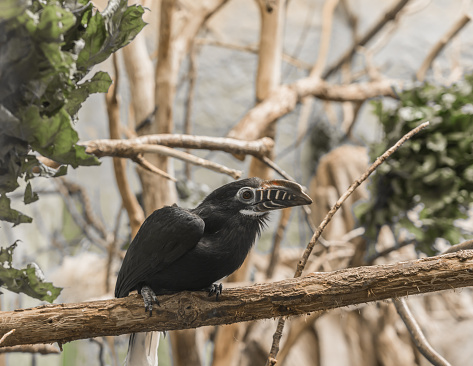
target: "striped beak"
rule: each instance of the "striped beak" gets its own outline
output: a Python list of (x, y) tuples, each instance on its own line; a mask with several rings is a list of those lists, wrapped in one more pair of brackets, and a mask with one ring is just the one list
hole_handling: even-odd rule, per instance
[(311, 204), (312, 200), (307, 194), (302, 191), (302, 186), (294, 182), (283, 180), (269, 180), (263, 182), (260, 187), (255, 190), (255, 202), (252, 209), (257, 212), (265, 212), (290, 207)]

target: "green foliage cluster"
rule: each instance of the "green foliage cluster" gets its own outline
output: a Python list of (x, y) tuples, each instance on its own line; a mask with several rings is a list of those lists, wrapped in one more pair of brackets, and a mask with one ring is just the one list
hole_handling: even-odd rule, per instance
[[(113, 0), (103, 13), (98, 12), (89, 0), (2, 0), (0, 4), (0, 219), (17, 224), (31, 222), (31, 218), (11, 208), (11, 203), (6, 194), (17, 189), (21, 178), (28, 182), (24, 194), (24, 203), (28, 204), (37, 200), (38, 196), (33, 190), (29, 180), (37, 176), (53, 177), (65, 174), (69, 165), (73, 167), (98, 164), (96, 157), (87, 154), (82, 146), (78, 145), (79, 137), (74, 127), (80, 107), (91, 93), (106, 92), (112, 81), (106, 72), (98, 72), (86, 81), (86, 76), (92, 67), (108, 58), (111, 54), (129, 43), (141, 30), (145, 24), (142, 18), (144, 10), (141, 6), (127, 6), (127, 0)], [(14, 269), (11, 264), (16, 243), (6, 249), (0, 249), (0, 285), (14, 292), (22, 292), (39, 299), (52, 302), (60, 293), (60, 289), (42, 280), (38, 266), (32, 264), (23, 269)], [(40, 154), (64, 165), (56, 171), (40, 163), (35, 154)]]
[(0, 248), (0, 286), (3, 286), (16, 293), (24, 293), (32, 297), (45, 301), (51, 302), (59, 296), (61, 288), (54, 287), (52, 283), (44, 282), (43, 274), (37, 265), (33, 263), (22, 269), (17, 269), (12, 266), (12, 262), (13, 252), (17, 244), (15, 243), (5, 249)]
[[(38, 175), (47, 177), (65, 174), (68, 165), (74, 167), (99, 164), (98, 160), (93, 156), (86, 154), (84, 147), (77, 145), (79, 138), (74, 128), (77, 113), (82, 104), (91, 93), (106, 92), (112, 82), (107, 73), (98, 72), (88, 80), (83, 81), (91, 67), (103, 61), (116, 51), (130, 42), (145, 25), (142, 16), (145, 10), (140, 6), (127, 7), (127, 0), (115, 0), (113, 8), (104, 14), (97, 11), (89, 0), (2, 0), (0, 7), (0, 218), (15, 224), (31, 222), (31, 218), (11, 208), (10, 201), (6, 194), (19, 187), (19, 177), (28, 180)], [(60, 170), (50, 169), (38, 161), (34, 151), (64, 165)], [(25, 204), (34, 201), (37, 197), (28, 184), (24, 198)]]
[(415, 85), (401, 93), (399, 102), (393, 107), (379, 101), (374, 101), (374, 108), (385, 133), (383, 141), (372, 146), (370, 154), (373, 160), (409, 131), (425, 120), (431, 121), (430, 127), (411, 138), (377, 170), (370, 187), (371, 193), (370, 201), (360, 204), (355, 212), (369, 239), (376, 240), (380, 227), (385, 224), (390, 225), (397, 234), (401, 228), (407, 229), (414, 235), (418, 250), (431, 254), (435, 253), (434, 243), (437, 238), (447, 239), (452, 245), (461, 241), (467, 234), (459, 228), (457, 219), (467, 218), (467, 211), (473, 200), (473, 75), (469, 75), (463, 80), (449, 87), (444, 87), (431, 84)]

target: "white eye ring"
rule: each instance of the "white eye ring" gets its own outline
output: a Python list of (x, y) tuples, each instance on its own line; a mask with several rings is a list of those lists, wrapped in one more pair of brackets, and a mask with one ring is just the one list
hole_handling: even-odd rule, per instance
[(245, 202), (245, 203), (250, 202), (254, 199), (255, 195), (253, 190), (249, 188), (243, 188), (238, 192), (238, 196), (240, 200), (240, 201)]

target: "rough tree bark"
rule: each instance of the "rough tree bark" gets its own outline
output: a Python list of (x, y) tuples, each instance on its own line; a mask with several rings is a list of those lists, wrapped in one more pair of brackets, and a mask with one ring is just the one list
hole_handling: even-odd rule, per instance
[(391, 264), (351, 268), (330, 272), (315, 272), (306, 276), (273, 283), (260, 284), (241, 288), (226, 289), (217, 303), (204, 292), (183, 292), (176, 294), (159, 296), (160, 306), (151, 318), (143, 309), (142, 297), (135, 294), (126, 298), (71, 304), (46, 305), (30, 309), (20, 309), (13, 311), (0, 313), (0, 337), (15, 329), (11, 334), (4, 339), (2, 346), (58, 342), (62, 343), (74, 340), (109, 335), (116, 335), (134, 332), (186, 329), (210, 325), (216, 325), (284, 316), (305, 314), (316, 311), (417, 294), (469, 286), (473, 286), (473, 250), (467, 250), (449, 254)]

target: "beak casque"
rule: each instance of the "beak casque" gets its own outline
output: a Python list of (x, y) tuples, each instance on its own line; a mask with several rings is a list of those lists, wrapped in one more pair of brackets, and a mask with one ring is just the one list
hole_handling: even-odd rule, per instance
[(311, 204), (312, 200), (307, 194), (303, 192), (302, 186), (297, 183), (285, 180), (266, 180), (268, 181), (263, 181), (260, 187), (256, 189), (256, 198), (254, 206), (255, 211), (263, 212), (268, 211), (290, 207)]

